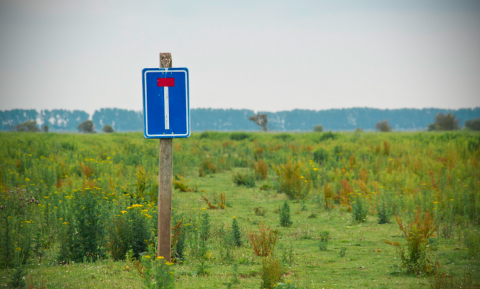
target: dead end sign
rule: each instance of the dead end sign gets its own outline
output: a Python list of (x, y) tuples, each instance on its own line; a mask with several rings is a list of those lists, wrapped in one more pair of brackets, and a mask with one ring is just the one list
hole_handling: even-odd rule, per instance
[(147, 68), (142, 70), (143, 90), (144, 134), (145, 138), (185, 138), (190, 136), (190, 119), (189, 96), (189, 76), (187, 68)]

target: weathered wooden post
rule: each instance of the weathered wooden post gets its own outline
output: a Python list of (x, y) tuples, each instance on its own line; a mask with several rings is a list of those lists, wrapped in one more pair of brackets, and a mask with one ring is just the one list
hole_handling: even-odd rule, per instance
[(158, 204), (158, 241), (157, 252), (158, 256), (163, 256), (167, 261), (171, 261), (171, 233), (172, 177), (173, 173), (172, 168), (173, 155), (172, 148), (172, 138), (186, 138), (190, 136), (189, 80), (189, 73), (187, 68), (172, 68), (172, 57), (170, 53), (160, 53), (160, 68), (146, 68), (142, 70), (144, 118), (144, 137), (148, 139), (159, 139), (159, 181)]
[[(172, 192), (172, 177), (173, 173), (172, 164), (172, 138), (159, 138), (159, 181), (158, 204), (158, 225), (157, 230), (158, 234), (157, 247), (157, 256), (163, 256), (167, 261), (171, 261), (171, 214)], [(172, 58), (171, 53), (160, 53), (160, 68), (172, 68)], [(165, 105), (165, 110), (167, 110), (167, 105)]]

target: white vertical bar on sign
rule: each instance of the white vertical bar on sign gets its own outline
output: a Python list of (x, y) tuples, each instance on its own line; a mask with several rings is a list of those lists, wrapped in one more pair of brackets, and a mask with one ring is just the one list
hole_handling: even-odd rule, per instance
[(166, 86), (164, 88), (164, 100), (165, 118), (165, 128), (166, 130), (170, 129), (169, 120), (169, 88), (170, 87)]

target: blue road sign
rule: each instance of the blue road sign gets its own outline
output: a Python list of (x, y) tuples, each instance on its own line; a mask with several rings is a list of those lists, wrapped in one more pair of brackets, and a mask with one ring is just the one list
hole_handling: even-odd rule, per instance
[(147, 68), (142, 70), (143, 88), (144, 126), (144, 134), (145, 138), (184, 138), (190, 136), (190, 119), (189, 96), (189, 81), (187, 68)]

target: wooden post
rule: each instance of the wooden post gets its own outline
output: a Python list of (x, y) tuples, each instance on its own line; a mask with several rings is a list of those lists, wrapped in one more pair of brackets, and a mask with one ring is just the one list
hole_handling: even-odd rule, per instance
[[(159, 139), (159, 181), (158, 204), (158, 240), (157, 255), (164, 257), (166, 261), (171, 261), (171, 215), (172, 193), (172, 174), (173, 176), (172, 167), (172, 138), (168, 138), (166, 139)], [(172, 58), (171, 53), (160, 53), (160, 68), (172, 68)]]

